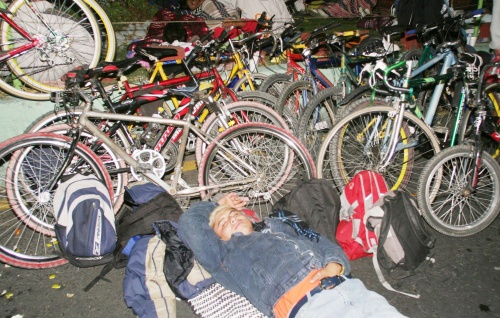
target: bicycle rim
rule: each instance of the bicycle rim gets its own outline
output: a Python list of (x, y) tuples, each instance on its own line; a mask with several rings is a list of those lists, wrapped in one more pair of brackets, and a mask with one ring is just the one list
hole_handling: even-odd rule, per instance
[[(12, 138), (0, 144), (0, 176), (2, 207), (0, 214), (0, 260), (12, 265), (25, 268), (46, 268), (60, 265), (66, 262), (60, 255), (54, 233), (54, 223), (52, 199), (55, 189), (47, 189), (51, 180), (58, 171), (67, 153), (71, 141), (68, 137), (47, 133), (36, 133), (22, 135)], [(93, 174), (103, 181), (112, 195), (112, 187), (110, 178), (104, 166), (91, 150), (79, 144), (75, 150), (75, 155), (65, 173), (68, 176), (76, 172)]]
[[(256, 122), (272, 124), (285, 129), (288, 130), (288, 127), (284, 120), (279, 115), (279, 114), (272, 109), (264, 105), (253, 102), (242, 101), (228, 104), (221, 107), (225, 107), (231, 116), (226, 124), (232, 127), (239, 124), (251, 122)], [(224, 131), (225, 129), (221, 122), (219, 115), (214, 113), (208, 116), (201, 129), (203, 131), (214, 138), (220, 133)], [(197, 163), (200, 163), (207, 146), (200, 138), (197, 138), (196, 145), (196, 159)]]
[[(89, 7), (80, 0), (75, 0), (70, 2), (62, 0), (30, 2), (39, 16), (35, 14), (24, 0), (16, 0), (9, 7), (9, 11), (13, 13), (13, 21), (39, 41), (39, 45), (19, 56), (8, 60), (0, 65), (0, 87), (9, 93), (22, 98), (37, 100), (48, 100), (52, 91), (61, 90), (64, 86), (63, 75), (78, 66), (85, 65), (92, 67), (96, 66), (100, 58), (101, 38), (98, 23)], [(7, 23), (3, 20), (0, 30), (2, 43), (7, 43), (0, 48), (6, 51), (30, 43)]]
[(112, 24), (109, 18), (102, 7), (94, 0), (83, 0), (92, 10), (96, 14), (98, 24), (101, 31), (101, 42), (102, 40), (101, 49), (101, 58), (105, 61), (113, 61), (116, 51), (116, 38), (114, 29)]
[[(220, 195), (230, 192), (236, 192), (243, 196), (249, 197), (248, 208), (254, 210), (263, 218), (272, 212), (272, 205), (298, 185), (302, 180), (314, 178), (316, 174), (312, 159), (301, 143), (293, 136), (282, 129), (272, 125), (260, 123), (246, 123), (230, 129), (221, 134), (208, 147), (200, 165), (199, 180), (199, 185), (222, 185), (228, 182), (236, 183), (231, 187), (227, 186), (217, 190)], [(254, 178), (253, 182), (244, 182), (250, 178)], [(201, 194), (204, 198), (208, 193), (202, 191)]]

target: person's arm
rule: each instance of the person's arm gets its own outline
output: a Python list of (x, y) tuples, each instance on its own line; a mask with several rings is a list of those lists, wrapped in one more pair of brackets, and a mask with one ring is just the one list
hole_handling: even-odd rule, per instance
[(217, 205), (217, 203), (211, 202), (200, 202), (192, 205), (185, 213), (181, 215), (179, 222), (180, 232), (180, 237), (192, 250), (196, 258), (205, 268), (208, 272), (213, 273), (220, 267), (222, 258), (224, 257), (225, 251), (222, 241), (218, 238), (213, 230), (208, 224), (210, 214)]
[[(334, 263), (338, 264), (342, 266), (338, 274), (346, 274), (346, 275), (350, 273), (350, 265), (347, 256), (343, 250), (338, 244), (331, 241), (325, 237), (320, 236), (317, 243), (319, 248), (322, 252), (324, 259), (324, 263), (323, 265), (326, 271), (319, 271), (320, 275), (326, 274), (320, 278), (327, 277), (337, 275), (336, 270), (339, 268), (335, 265), (327, 267), (328, 263)], [(274, 232), (279, 231), (291, 233), (297, 235), (294, 229), (290, 226), (277, 220), (272, 220), (272, 226), (271, 231)], [(309, 238), (299, 235), (300, 239), (309, 240)]]

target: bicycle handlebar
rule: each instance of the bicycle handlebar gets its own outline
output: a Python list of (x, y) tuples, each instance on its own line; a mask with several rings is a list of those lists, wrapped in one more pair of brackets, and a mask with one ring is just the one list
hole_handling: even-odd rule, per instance
[[(398, 68), (402, 67), (408, 63), (412, 63), (410, 61), (403, 60), (399, 62), (388, 67), (384, 70), (384, 74), (383, 81), (385, 86), (391, 90), (395, 91), (406, 92), (410, 92), (410, 89), (402, 87), (397, 87), (390, 84), (389, 81), (388, 75), (394, 70)], [(409, 71), (411, 72), (411, 67), (407, 67), (410, 69)]]
[[(193, 49), (186, 58), (185, 61), (186, 65), (190, 65), (192, 62), (198, 55), (202, 50), (204, 46), (203, 43), (204, 42), (211, 38), (214, 32), (212, 29), (210, 32), (209, 32), (196, 42), (194, 47)], [(216, 40), (212, 39), (211, 41), (206, 44), (208, 46), (212, 44)]]

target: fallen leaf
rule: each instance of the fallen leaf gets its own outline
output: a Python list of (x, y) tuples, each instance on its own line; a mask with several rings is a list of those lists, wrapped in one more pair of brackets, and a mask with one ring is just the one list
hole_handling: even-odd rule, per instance
[(6, 268), (10, 268), (11, 266), (7, 264), (6, 263), (4, 267)]
[(52, 243), (48, 243), (47, 242), (46, 247), (52, 247)]
[(52, 288), (55, 289), (60, 289), (61, 287), (61, 285), (57, 284), (52, 285)]
[(69, 298), (71, 298), (75, 295), (73, 294), (72, 294), (68, 293), (67, 296)]
[(7, 293), (7, 290), (3, 290), (1, 294), (0, 295), (1, 296), (2, 296)]
[(15, 235), (19, 235), (21, 233), (21, 229), (17, 229), (15, 232)]
[(56, 274), (51, 274), (49, 277), (49, 279), (54, 279), (56, 276)]
[(10, 299), (12, 297), (13, 297), (14, 294), (12, 292), (8, 292), (5, 296), (5, 298)]

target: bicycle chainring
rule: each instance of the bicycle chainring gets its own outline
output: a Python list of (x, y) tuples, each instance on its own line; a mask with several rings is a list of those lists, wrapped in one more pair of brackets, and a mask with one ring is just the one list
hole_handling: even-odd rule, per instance
[[(140, 165), (149, 165), (147, 172), (151, 172), (159, 178), (162, 178), (165, 173), (166, 169), (166, 165), (165, 160), (162, 155), (158, 152), (154, 150), (148, 149), (142, 150), (137, 150), (133, 152), (132, 157), (137, 160)], [(141, 173), (136, 171), (131, 167), (131, 172), (135, 179), (139, 181), (143, 180), (143, 177)]]

